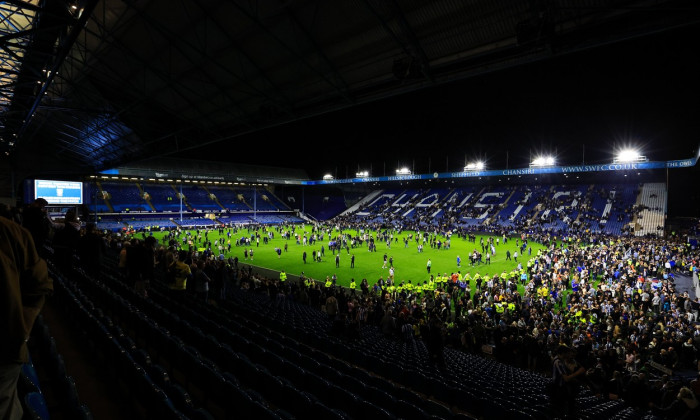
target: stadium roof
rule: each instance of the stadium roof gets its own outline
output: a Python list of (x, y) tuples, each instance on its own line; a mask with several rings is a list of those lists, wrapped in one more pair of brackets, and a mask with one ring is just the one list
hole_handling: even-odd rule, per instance
[[(685, 97), (698, 98), (698, 55), (696, 46), (700, 4), (693, 0), (440, 0), (254, 1), (158, 0), (15, 0), (1, 2), (3, 83), (0, 104), (0, 141), (3, 155), (16, 170), (25, 172), (92, 173), (145, 159), (169, 156), (301, 168), (320, 178), (320, 171), (353, 172), (362, 165), (391, 172), (395, 163), (429, 165), (421, 171), (443, 170), (455, 159), (458, 167), (475, 155), (490, 156), (527, 147), (531, 153), (540, 146), (560, 151), (568, 146), (592, 157), (599, 146), (599, 131), (589, 130), (590, 147), (573, 137), (582, 133), (581, 126), (603, 126), (616, 119), (626, 125), (612, 129), (609, 139), (654, 138), (656, 149), (668, 149), (669, 142), (685, 141), (668, 159), (690, 157), (690, 143), (678, 129), (698, 128), (698, 102), (685, 102)], [(627, 98), (651, 113), (661, 107), (677, 119), (664, 122), (670, 131), (637, 132), (647, 121), (646, 113), (624, 113)], [(620, 86), (616, 100), (603, 95), (611, 80)], [(608, 112), (603, 120), (593, 115), (597, 107)], [(662, 91), (667, 99), (644, 100)], [(581, 89), (572, 99), (568, 97), (571, 86)], [(666, 104), (682, 101), (681, 111)], [(621, 44), (629, 55), (610, 48)], [(568, 125), (556, 124), (566, 113)], [(521, 121), (535, 119), (535, 129)], [(584, 111), (572, 102), (586, 102)], [(660, 77), (650, 77), (648, 71), (657, 71)]]

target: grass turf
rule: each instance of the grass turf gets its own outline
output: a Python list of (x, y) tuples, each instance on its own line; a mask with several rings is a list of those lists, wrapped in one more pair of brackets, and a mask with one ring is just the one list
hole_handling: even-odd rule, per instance
[[(367, 243), (349, 250), (343, 249), (339, 252), (339, 265), (336, 269), (335, 255), (328, 250), (329, 234), (325, 234), (323, 240), (319, 240), (312, 245), (297, 244), (293, 235), (288, 241), (273, 227), (269, 227), (275, 236), (264, 245), (262, 237), (258, 246), (253, 240), (249, 246), (235, 246), (235, 240), (243, 236), (249, 237), (254, 233), (243, 227), (231, 235), (231, 252), (225, 252), (226, 257), (238, 257), (241, 262), (278, 271), (282, 270), (292, 275), (303, 274), (318, 281), (325, 281), (326, 277), (335, 274), (337, 278), (337, 285), (347, 287), (353, 277), (358, 288), (362, 279), (366, 278), (371, 288), (380, 278), (388, 279), (389, 268), (382, 268), (384, 254), (393, 259), (396, 284), (410, 280), (414, 284), (428, 280), (430, 275), (426, 268), (428, 259), (432, 261), (431, 274), (435, 275), (447, 273), (460, 272), (462, 277), (467, 271), (473, 277), (477, 272), (482, 276), (507, 273), (516, 268), (519, 263), (512, 259), (515, 251), (522, 252), (516, 245), (516, 238), (511, 238), (504, 244), (502, 238), (496, 248), (496, 255), (491, 256), (491, 264), (478, 264), (471, 267), (468, 255), (474, 250), (481, 252), (480, 238), (488, 243), (488, 235), (476, 235), (476, 242), (471, 242), (452, 234), (450, 249), (442, 249), (431, 248), (427, 242), (422, 252), (418, 252), (416, 239), (408, 241), (408, 246), (404, 247), (403, 238), (416, 232), (407, 231), (394, 235), (398, 242), (393, 241), (390, 248), (382, 240), (375, 240), (377, 252), (368, 252)], [(312, 260), (312, 251), (320, 251), (322, 245), (325, 249), (325, 255), (319, 263)], [(209, 231), (209, 240), (213, 243), (216, 239), (227, 241), (227, 235), (220, 236), (217, 230)], [(301, 236), (305, 230), (308, 238), (312, 235), (310, 226), (302, 227), (298, 226), (294, 231)], [(531, 241), (527, 246), (532, 248), (532, 257), (545, 246)], [(244, 259), (244, 249), (253, 249), (254, 260)], [(517, 257), (525, 268), (529, 257), (526, 249), (524, 256)], [(163, 244), (164, 232), (154, 232), (153, 235)], [(355, 267), (351, 268), (351, 255), (355, 255)], [(302, 257), (303, 251), (307, 252), (306, 265)], [(461, 256), (461, 266), (457, 266), (457, 255)], [(511, 260), (506, 260), (507, 249), (511, 253)], [(370, 231), (372, 237), (377, 238), (377, 231)], [(281, 256), (276, 253), (276, 248), (282, 248)], [(332, 231), (331, 236), (336, 237), (340, 232)], [(343, 231), (353, 236), (356, 231)], [(286, 242), (289, 251), (283, 251)], [(471, 287), (474, 291), (475, 284), (472, 279)], [(442, 241), (446, 240), (444, 236), (437, 236)], [(266, 232), (260, 231), (261, 236), (265, 236)], [(195, 246), (201, 249), (202, 244)]]

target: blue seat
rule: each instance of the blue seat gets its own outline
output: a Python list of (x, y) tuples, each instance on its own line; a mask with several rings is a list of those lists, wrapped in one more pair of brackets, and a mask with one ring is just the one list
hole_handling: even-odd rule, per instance
[(137, 348), (130, 351), (130, 353), (135, 362), (142, 366), (142, 367), (146, 368), (152, 364), (151, 357), (145, 349), (141, 348)]
[(188, 350), (186, 346), (176, 343), (174, 340), (167, 359), (162, 361), (167, 364), (167, 366), (171, 379), (175, 380), (179, 383), (186, 383), (187, 379), (187, 373), (189, 369), (189, 365), (194, 357)]
[(125, 336), (117, 337), (120, 345), (126, 349), (126, 351), (131, 352), (136, 350), (137, 346), (133, 339), (127, 335), (123, 335)]
[(252, 413), (253, 418), (261, 420), (281, 420), (285, 419), (274, 411), (262, 404), (263, 403), (255, 402), (252, 405), (252, 410), (251, 415)]
[(57, 379), (55, 388), (60, 399), (60, 404), (69, 411), (76, 410), (80, 404), (77, 390), (74, 378), (69, 376), (65, 376)]
[(302, 355), (299, 361), (300, 365), (305, 369), (309, 371), (315, 372), (319, 371), (320, 367), (320, 362), (311, 357), (310, 357), (306, 355)]
[(222, 374), (223, 382), (212, 385), (207, 399), (204, 403), (204, 407), (217, 418), (230, 418), (235, 417), (246, 418), (250, 418), (250, 407), (253, 401), (251, 397), (240, 385), (237, 380), (230, 380)]
[(215, 420), (215, 417), (208, 411), (204, 408), (200, 407), (198, 408), (194, 408), (189, 410), (185, 413), (189, 419), (194, 420)]
[(187, 392), (181, 385), (171, 382), (162, 387), (163, 390), (176, 408), (180, 411), (186, 414), (189, 409), (194, 409), (194, 405), (190, 396)]
[(477, 420), (478, 418), (468, 414), (464, 413), (457, 413), (453, 415), (452, 419), (455, 420)]
[(401, 387), (396, 387), (395, 391), (395, 395), (397, 399), (403, 400), (416, 406), (422, 406), (423, 401), (424, 401), (422, 397), (418, 394), (407, 388)]
[(284, 362), (283, 358), (272, 352), (266, 352), (266, 359), (264, 363), (271, 370), (275, 372), (279, 372), (283, 368)]
[(398, 417), (408, 419), (424, 419), (428, 418), (428, 414), (421, 408), (409, 402), (402, 400), (397, 400), (394, 406), (394, 411)]
[(57, 348), (56, 341), (54, 337), (49, 337), (48, 345), (44, 349), (43, 355), (49, 362), (49, 364), (53, 364), (60, 354)]
[(50, 332), (49, 328), (43, 320), (41, 313), (36, 319), (31, 333), (33, 341), (31, 341), (37, 348), (42, 349), (46, 348), (49, 344), (50, 337)]
[(239, 362), (240, 354), (233, 350), (228, 344), (221, 345), (221, 353), (218, 359), (213, 360), (219, 367), (222, 371), (227, 372), (236, 372), (236, 367)]
[(380, 389), (373, 386), (367, 386), (366, 389), (367, 395), (366, 393), (365, 397), (368, 401), (373, 403), (389, 411), (389, 412), (393, 412), (397, 399), (392, 395)]
[(64, 360), (62, 355), (59, 354), (53, 362), (49, 367), (49, 375), (53, 378), (61, 378), (66, 376), (66, 369)]
[(301, 381), (304, 385), (306, 390), (317, 398), (321, 399), (324, 396), (329, 393), (329, 391), (331, 384), (323, 378), (313, 373), (307, 371), (303, 371), (304, 373)]
[(69, 413), (69, 417), (76, 420), (93, 420), (93, 415), (89, 407), (85, 404), (79, 404), (75, 409), (75, 410)]
[(203, 363), (196, 365), (190, 375), (190, 379), (187, 388), (195, 399), (195, 400), (205, 402), (216, 394), (216, 389), (224, 384), (226, 380), (220, 372), (209, 366)]
[(312, 406), (309, 414), (309, 418), (317, 418), (327, 420), (349, 420), (351, 417), (345, 412), (341, 410), (331, 408), (327, 406), (319, 401), (316, 401)]
[(23, 406), (25, 413), (24, 419), (29, 420), (49, 420), (50, 418), (48, 407), (44, 395), (39, 392), (30, 392), (25, 395), (23, 401)]
[(270, 401), (274, 403), (278, 407), (282, 408), (298, 418), (302, 418), (308, 414), (315, 400), (308, 394), (298, 389), (291, 384), (285, 383), (279, 391), (270, 394)]
[(161, 365), (153, 363), (145, 367), (146, 370), (149, 375), (157, 385), (163, 387), (170, 382), (170, 378), (168, 373), (166, 369)]
[(278, 408), (274, 410), (274, 411), (276, 415), (285, 420), (295, 420), (298, 418), (286, 410), (285, 410)]
[(233, 371), (239, 374), (240, 372), (239, 378), (243, 381), (249, 386), (254, 386), (259, 380), (258, 376), (259, 372), (257, 365), (245, 357), (241, 357), (239, 360), (238, 369)]
[(205, 369), (210, 369), (202, 360), (195, 355), (188, 353), (189, 357), (185, 360), (185, 365), (181, 367), (184, 372), (184, 383), (188, 391), (198, 400), (204, 391), (205, 386), (203, 378)]
[(348, 390), (335, 385), (330, 384), (327, 388), (327, 397), (324, 395), (329, 400), (321, 400), (330, 407), (339, 409), (349, 414), (354, 417), (354, 412), (360, 400), (357, 396)]
[(355, 406), (356, 418), (375, 419), (384, 419), (388, 420), (397, 418), (391, 413), (387, 410), (381, 407), (366, 400), (359, 400)]
[(163, 327), (159, 327), (153, 331), (153, 335), (150, 340), (150, 345), (155, 351), (155, 360), (160, 360), (164, 358), (167, 358), (171, 343), (170, 338), (170, 331)]
[(215, 361), (220, 359), (222, 350), (222, 344), (217, 338), (217, 337), (211, 334), (206, 334), (203, 341), (197, 343), (202, 346), (203, 353), (208, 355)]
[(190, 418), (176, 408), (170, 399), (165, 399), (157, 400), (154, 405), (155, 409), (155, 414), (152, 414), (153, 418), (163, 419), (180, 420), (190, 420)]
[(459, 393), (460, 398), (456, 398), (454, 402), (456, 407), (461, 410), (471, 413), (476, 416), (480, 414), (482, 410), (482, 405), (488, 401), (477, 392), (472, 390), (463, 390)]
[(508, 418), (512, 420), (526, 420), (538, 418), (533, 415), (532, 414), (522, 410), (514, 409), (509, 409), (508, 411), (507, 409)]
[(367, 386), (359, 380), (353, 377), (344, 374), (340, 374), (338, 380), (333, 382), (337, 383), (337, 384), (360, 396), (365, 397), (367, 393)]
[(297, 364), (301, 360), (302, 354), (298, 351), (294, 349), (290, 348), (285, 351), (284, 355), (285, 359), (293, 363)]
[(38, 375), (32, 363), (27, 362), (22, 365), (17, 387), (20, 396), (24, 395), (31, 392), (41, 392)]
[(507, 418), (512, 414), (509, 412), (509, 408), (504, 407), (499, 401), (492, 401), (482, 402), (482, 413), (484, 418), (491, 419), (498, 419)]
[(447, 419), (452, 418), (453, 414), (449, 407), (448, 407), (443, 404), (431, 399), (426, 399), (422, 406), (427, 413), (433, 415), (443, 418)]

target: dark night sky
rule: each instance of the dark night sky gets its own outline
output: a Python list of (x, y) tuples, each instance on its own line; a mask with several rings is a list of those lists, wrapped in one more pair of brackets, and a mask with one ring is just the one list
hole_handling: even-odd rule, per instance
[(651, 160), (691, 158), (700, 143), (700, 50), (696, 45), (698, 29), (696, 25), (680, 30), (675, 30), (561, 56), (421, 91), (263, 131), (240, 140), (247, 143), (271, 142), (278, 138), (294, 139), (298, 153), (282, 147), (277, 155), (271, 151), (256, 163), (306, 169), (312, 179), (318, 179), (326, 172), (341, 178), (352, 177), (357, 169), (370, 170), (374, 176), (390, 175), (400, 165), (414, 169), (417, 174), (460, 170), (466, 161), (482, 159), (488, 168), (527, 167), (530, 156), (540, 153), (555, 153), (562, 164), (599, 163), (612, 161), (612, 149), (628, 145), (637, 147)]

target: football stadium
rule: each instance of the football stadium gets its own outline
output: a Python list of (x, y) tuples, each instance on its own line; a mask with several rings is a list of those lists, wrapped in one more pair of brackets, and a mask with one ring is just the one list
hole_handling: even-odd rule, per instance
[(700, 209), (698, 190), (700, 61), (695, 40), (700, 30), (700, 4), (690, 0), (412, 1), (264, 2), (177, 0), (21, 0), (0, 2), (3, 19), (0, 215), (3, 305), (0, 374), (0, 420), (165, 419), (589, 419), (648, 420), (700, 418)]

